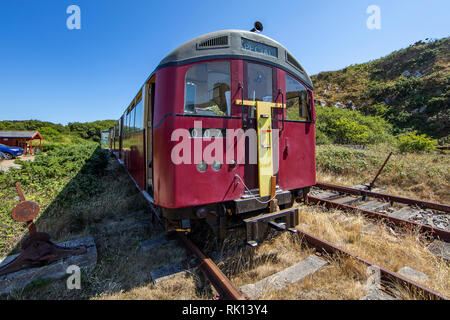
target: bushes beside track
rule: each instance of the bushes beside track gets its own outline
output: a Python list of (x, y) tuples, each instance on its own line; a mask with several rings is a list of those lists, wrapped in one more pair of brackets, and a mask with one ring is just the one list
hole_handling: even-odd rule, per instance
[(378, 116), (366, 116), (359, 112), (332, 107), (322, 107), (318, 106), (316, 110), (317, 116), (316, 134), (319, 138), (317, 140), (318, 144), (323, 144), (328, 141), (335, 144), (343, 144), (366, 145), (387, 142), (393, 140), (392, 131), (392, 126), (385, 120)]
[(66, 207), (75, 203), (94, 196), (101, 191), (100, 179), (108, 163), (108, 152), (100, 149), (97, 143), (89, 142), (84, 144), (72, 145), (55, 145), (53, 149), (44, 154), (38, 154), (33, 162), (17, 160), (14, 162), (21, 165), (21, 169), (11, 169), (7, 172), (0, 172), (0, 257), (7, 252), (7, 245), (25, 227), (11, 219), (11, 210), (19, 201), (15, 185), (19, 181), (27, 199), (38, 202), (41, 208), (41, 214), (51, 204), (60, 207)]

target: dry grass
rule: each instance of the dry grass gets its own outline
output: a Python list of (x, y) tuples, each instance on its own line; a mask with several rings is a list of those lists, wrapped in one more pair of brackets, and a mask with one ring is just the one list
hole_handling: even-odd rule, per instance
[[(407, 266), (424, 273), (429, 277), (429, 281), (420, 283), (450, 298), (450, 266), (444, 259), (436, 257), (427, 248), (428, 243), (414, 230), (404, 233), (397, 232), (380, 223), (375, 224), (360, 216), (333, 210), (326, 210), (316, 206), (312, 207), (300, 206), (300, 219), (301, 223), (298, 228), (341, 247), (361, 257), (389, 270), (396, 272), (403, 267)], [(404, 290), (401, 297), (407, 299), (414, 298), (411, 294)]]
[[(11, 293), (8, 299), (110, 299), (114, 300), (143, 299), (211, 299), (215, 292), (199, 271), (177, 276), (156, 286), (151, 283), (150, 271), (167, 264), (177, 263), (186, 258), (184, 249), (175, 245), (164, 246), (145, 255), (140, 251), (140, 242), (161, 235), (161, 230), (136, 227), (137, 222), (150, 219), (149, 212), (135, 187), (115, 160), (111, 160), (106, 174), (102, 181), (103, 192), (97, 196), (69, 208), (52, 207), (47, 215), (43, 214), (37, 223), (38, 230), (49, 232), (57, 243), (89, 234), (94, 236), (98, 252), (98, 264), (93, 270), (82, 274), (82, 290), (66, 290), (65, 279), (51, 282), (37, 282), (25, 290)], [(299, 228), (314, 234), (393, 271), (408, 266), (427, 274), (430, 278), (429, 282), (422, 284), (450, 297), (448, 264), (431, 254), (426, 248), (427, 243), (414, 232), (407, 233), (404, 237), (394, 234), (382, 224), (375, 224), (371, 234), (368, 220), (362, 217), (333, 210), (328, 211), (318, 207), (301, 206), (301, 224)], [(299, 262), (315, 252), (296, 235), (288, 233), (271, 233), (266, 241), (257, 248), (243, 247), (243, 233), (236, 233), (221, 244), (210, 238), (202, 239), (204, 245), (202, 249), (207, 255), (216, 250), (222, 252), (226, 258), (217, 264), (236, 286), (254, 283)], [(360, 299), (367, 293), (366, 286), (367, 278), (366, 267), (353, 259), (338, 257), (328, 257), (330, 263), (314, 274), (295, 284), (290, 285), (283, 290), (265, 292), (262, 299)], [(421, 298), (399, 287), (398, 296), (407, 299)]]
[(366, 282), (367, 282), (366, 266), (354, 260), (355, 259), (335, 257), (330, 260), (330, 264), (324, 267), (318, 271), (299, 282), (288, 286), (282, 290), (274, 290), (264, 293), (261, 299), (274, 300), (359, 300), (367, 294)]
[[(301, 244), (297, 237), (289, 233), (284, 233), (277, 236), (273, 235), (259, 246), (255, 248), (249, 247), (244, 247), (233, 251), (232, 249), (226, 253), (226, 259), (218, 264), (222, 271), (229, 276), (231, 281), (237, 286), (241, 286), (249, 283), (253, 283), (295, 264), (303, 260), (313, 252), (310, 248), (301, 248)], [(243, 238), (240, 238), (240, 243), (243, 243)]]
[[(450, 203), (450, 157), (446, 154), (436, 153), (408, 153), (404, 154), (394, 153), (383, 171), (377, 180), (376, 186), (386, 187), (386, 193), (440, 203)], [(353, 150), (348, 148), (333, 146), (317, 146), (317, 181), (348, 186), (370, 183), (374, 177), (392, 148), (392, 146), (381, 145), (371, 150)]]
[[(233, 247), (230, 243), (241, 244), (243, 240), (239, 235), (225, 242), (223, 246), (229, 248), (226, 253), (226, 259), (218, 264), (222, 271), (228, 276), (235, 286), (241, 286), (259, 281), (300, 262), (316, 251), (305, 244), (297, 234), (270, 232), (266, 241), (256, 248), (244, 247)], [(325, 257), (331, 263), (298, 283), (292, 284), (281, 290), (270, 290), (263, 292), (261, 299), (289, 300), (312, 299), (318, 300), (325, 299), (332, 299), (349, 300), (360, 299), (367, 294), (366, 285), (367, 279), (366, 266), (352, 259), (341, 257), (330, 257)]]
[(151, 228), (139, 227), (139, 221), (150, 221), (150, 213), (138, 191), (124, 171), (115, 160), (111, 159), (108, 167), (106, 176), (102, 177), (102, 192), (96, 196), (81, 203), (68, 207), (50, 207), (49, 211), (40, 216), (37, 222), (38, 230), (50, 233), (53, 241), (58, 242), (76, 238), (90, 234), (94, 237), (98, 253), (98, 263), (93, 270), (82, 273), (82, 282), (80, 290), (66, 290), (66, 279), (54, 281), (37, 281), (29, 286), (24, 290), (13, 292), (6, 299), (197, 299), (205, 296), (198, 280), (198, 275), (194, 274), (187, 277), (177, 277), (157, 286), (153, 285), (150, 278), (150, 271), (164, 265), (176, 263), (186, 258), (184, 249), (174, 245), (164, 246), (147, 254), (143, 254), (140, 247), (141, 242), (163, 234), (159, 228)]

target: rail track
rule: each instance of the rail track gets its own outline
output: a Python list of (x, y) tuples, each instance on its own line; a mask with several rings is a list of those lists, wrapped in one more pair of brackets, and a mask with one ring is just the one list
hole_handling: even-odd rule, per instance
[(187, 237), (182, 233), (178, 231), (177, 236), (181, 243), (185, 246), (188, 251), (196, 256), (199, 261), (198, 267), (208, 279), (219, 294), (219, 298), (225, 300), (244, 300), (249, 298), (238, 289), (234, 287), (232, 283), (222, 272), (212, 259), (205, 256), (197, 246)]
[[(345, 256), (350, 257), (366, 265), (380, 270), (381, 280), (387, 283), (399, 283), (411, 289), (412, 291), (420, 293), (422, 296), (431, 300), (446, 300), (447, 298), (401, 275), (397, 273), (388, 270), (356, 255), (338, 246), (332, 244), (324, 240), (314, 236), (300, 229), (298, 235), (310, 245), (321, 251), (331, 254), (341, 254)], [(385, 288), (390, 294), (389, 284)]]
[[(395, 296), (393, 290), (396, 284), (402, 285), (425, 299), (436, 300), (446, 300), (446, 297), (399, 274), (382, 267), (366, 259), (364, 259), (338, 246), (332, 244), (305, 231), (298, 230), (297, 236), (319, 252), (323, 252), (332, 255), (341, 255), (352, 258), (365, 265), (376, 269), (380, 271), (380, 277), (383, 284), (383, 291), (391, 296)], [(219, 299), (232, 300), (243, 300), (250, 298), (239, 289), (234, 286), (231, 282), (211, 259), (206, 257), (194, 243), (182, 233), (177, 233), (178, 238), (188, 251), (196, 255), (199, 261), (198, 267), (205, 275), (219, 294)]]
[[(307, 203), (319, 204), (349, 212), (359, 212), (372, 219), (383, 220), (394, 225), (402, 227), (417, 229), (421, 232), (427, 234), (436, 239), (441, 240), (446, 242), (450, 242), (450, 206), (448, 205), (429, 202), (385, 194), (377, 192), (366, 190), (365, 186), (347, 187), (322, 183), (317, 183), (314, 190), (311, 191), (307, 198)], [(396, 204), (401, 204), (402, 208), (395, 208)], [(413, 219), (421, 220), (426, 223), (417, 222)], [(441, 227), (435, 227), (437, 223)], [(421, 210), (417, 208), (426, 209)]]
[[(450, 213), (450, 206), (388, 195), (359, 188), (351, 188), (319, 183), (313, 191), (307, 196), (307, 202), (314, 204), (324, 204), (328, 207), (336, 208), (346, 211), (359, 212), (371, 218), (380, 219), (398, 226), (417, 228), (435, 238), (446, 242), (450, 241), (450, 231), (423, 224), (372, 210), (363, 209), (368, 208), (385, 209), (392, 206), (394, 202), (408, 205), (398, 211), (415, 210), (422, 208), (433, 210), (433, 214)], [(418, 293), (420, 297), (432, 300), (446, 300), (446, 297), (397, 273), (382, 267), (368, 260), (362, 258), (340, 247), (330, 243), (305, 231), (298, 229), (297, 235), (310, 246), (321, 252), (333, 255), (341, 255), (352, 258), (365, 265), (379, 270), (384, 292), (392, 296), (396, 294), (392, 291), (396, 283), (410, 289), (411, 292)], [(190, 253), (195, 255), (198, 261), (197, 266), (203, 273), (218, 293), (220, 299), (229, 300), (242, 300), (251, 299), (239, 288), (235, 287), (214, 262), (211, 258), (206, 257), (196, 245), (182, 232), (178, 232), (177, 236), (179, 241), (186, 249)]]

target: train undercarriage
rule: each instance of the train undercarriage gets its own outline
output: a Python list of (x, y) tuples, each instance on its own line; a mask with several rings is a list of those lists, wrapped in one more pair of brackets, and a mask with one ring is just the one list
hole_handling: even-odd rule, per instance
[(297, 202), (304, 202), (310, 187), (289, 191), (284, 191), (278, 188), (277, 189), (274, 196), (258, 197), (253, 195), (253, 193), (247, 192), (239, 199), (232, 201), (195, 207), (176, 209), (159, 208), (159, 217), (164, 225), (166, 232), (191, 232), (199, 226), (207, 226), (215, 235), (219, 239), (223, 239), (232, 231), (241, 228), (246, 228), (246, 240), (248, 245), (253, 246), (257, 246), (264, 238), (266, 231), (270, 228), (286, 231), (296, 232), (295, 227), (299, 223), (298, 210), (292, 206)]

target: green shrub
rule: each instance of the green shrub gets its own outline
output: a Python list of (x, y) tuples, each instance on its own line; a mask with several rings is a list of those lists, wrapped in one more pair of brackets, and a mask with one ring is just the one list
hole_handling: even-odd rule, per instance
[(429, 152), (435, 149), (435, 146), (438, 141), (429, 137), (424, 134), (420, 135), (415, 131), (409, 133), (398, 136), (398, 147), (401, 152), (415, 152), (420, 151)]
[(51, 143), (44, 143), (41, 150), (44, 152), (46, 152), (54, 150), (59, 146), (59, 144)]
[(441, 146), (446, 146), (450, 144), (450, 135), (446, 135), (448, 136), (442, 138), (438, 140), (438, 144)]
[(326, 136), (332, 143), (339, 144), (355, 144), (362, 145), (382, 143), (392, 140), (391, 130), (392, 126), (385, 120), (378, 116), (366, 116), (359, 112), (332, 107), (317, 107), (316, 111), (317, 117), (316, 132), (320, 132)]
[(319, 130), (316, 130), (316, 145), (321, 145), (330, 144), (331, 142), (331, 141), (326, 134)]
[(55, 140), (61, 141), (61, 133), (55, 129), (51, 127), (40, 127), (38, 130), (38, 131), (44, 139), (56, 141)]
[[(108, 152), (101, 149), (97, 143), (90, 142), (78, 145), (70, 144), (56, 144), (48, 145), (52, 150), (45, 153), (40, 153), (36, 156), (34, 161), (25, 161), (17, 159), (15, 162), (21, 165), (21, 169), (11, 170), (4, 172), (0, 171), (0, 255), (4, 255), (6, 246), (21, 229), (23, 225), (17, 223), (11, 217), (11, 210), (17, 203), (17, 192), (14, 184), (19, 181), (28, 200), (39, 202), (42, 213), (50, 207), (54, 209), (49, 209), (52, 215), (56, 215), (60, 212), (59, 208), (66, 208), (82, 202), (89, 198), (95, 197), (98, 193), (102, 191), (101, 184), (102, 177), (105, 173), (105, 169), (108, 163)], [(71, 222), (82, 228), (84, 216), (80, 215), (72, 217)]]
[(363, 125), (352, 119), (346, 118), (338, 118), (332, 121), (332, 126), (328, 129), (332, 134), (333, 139), (340, 144), (368, 144), (369, 140), (369, 131), (367, 126)]

